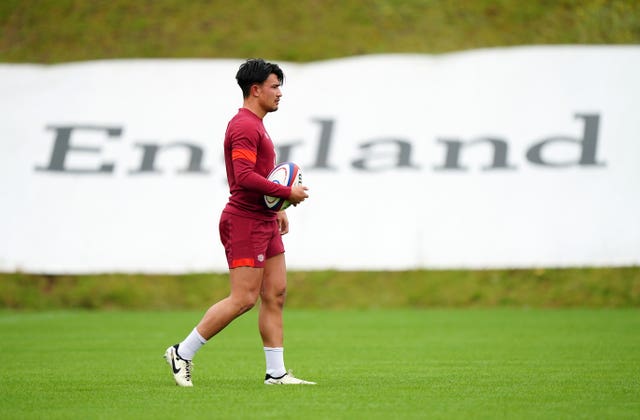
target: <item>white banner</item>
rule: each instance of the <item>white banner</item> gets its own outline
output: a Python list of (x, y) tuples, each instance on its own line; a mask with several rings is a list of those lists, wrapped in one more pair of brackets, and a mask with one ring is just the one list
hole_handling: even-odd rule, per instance
[[(575, 46), (480, 50), (446, 55), (393, 55), (365, 56), (305, 64), (279, 63), (286, 73), (280, 110), (265, 117), (265, 125), (275, 141), (280, 159), (297, 162), (303, 169), (311, 198), (288, 212), (292, 230), (285, 240), (289, 269), (383, 269), (638, 265), (640, 256), (640, 46), (579, 47)], [(47, 66), (0, 64), (0, 270), (50, 273), (227, 271), (217, 229), (219, 214), (228, 196), (221, 146), (227, 123), (243, 102), (234, 76), (242, 60), (111, 60)]]

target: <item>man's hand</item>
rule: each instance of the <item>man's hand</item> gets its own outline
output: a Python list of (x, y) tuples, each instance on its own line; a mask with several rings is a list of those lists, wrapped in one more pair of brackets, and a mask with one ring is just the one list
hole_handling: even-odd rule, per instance
[(285, 211), (279, 211), (277, 214), (277, 220), (279, 228), (280, 234), (284, 235), (289, 232), (289, 225), (288, 218)]
[(308, 196), (307, 192), (308, 187), (302, 185), (292, 186), (290, 197), (287, 200), (294, 206), (300, 203), (305, 200)]

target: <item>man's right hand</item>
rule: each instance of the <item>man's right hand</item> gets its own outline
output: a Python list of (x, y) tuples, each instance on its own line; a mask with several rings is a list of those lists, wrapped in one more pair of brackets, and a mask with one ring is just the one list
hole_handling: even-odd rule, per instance
[(308, 187), (302, 185), (292, 186), (290, 195), (287, 200), (295, 206), (305, 200), (308, 196), (307, 192)]

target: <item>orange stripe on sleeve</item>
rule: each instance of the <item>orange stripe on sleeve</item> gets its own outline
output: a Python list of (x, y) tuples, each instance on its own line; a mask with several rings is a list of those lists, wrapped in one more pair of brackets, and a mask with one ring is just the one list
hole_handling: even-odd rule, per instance
[(244, 159), (249, 161), (253, 163), (255, 163), (257, 159), (256, 154), (256, 153), (250, 150), (246, 149), (233, 149), (232, 152), (232, 160), (239, 159)]

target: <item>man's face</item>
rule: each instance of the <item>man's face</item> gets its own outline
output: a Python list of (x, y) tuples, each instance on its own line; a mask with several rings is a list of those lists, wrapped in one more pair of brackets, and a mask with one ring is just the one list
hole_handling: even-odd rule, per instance
[(281, 84), (276, 75), (272, 73), (261, 85), (257, 85), (258, 89), (257, 88), (259, 103), (262, 109), (266, 112), (272, 112), (277, 110), (280, 99), (282, 95), (280, 88)]

